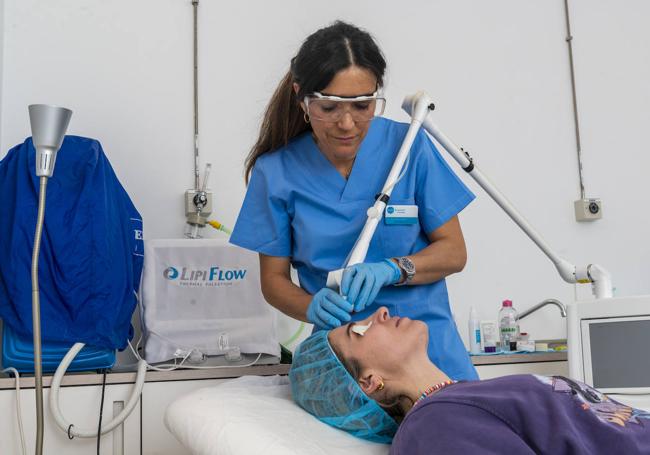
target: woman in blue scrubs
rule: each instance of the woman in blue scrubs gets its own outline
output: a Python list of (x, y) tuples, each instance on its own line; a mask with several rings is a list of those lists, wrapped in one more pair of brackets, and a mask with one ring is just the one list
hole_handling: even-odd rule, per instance
[[(269, 303), (291, 317), (312, 323), (319, 329), (336, 327), (351, 320), (365, 319), (380, 306), (386, 306), (393, 315), (426, 321), (430, 332), (429, 357), (454, 380), (478, 379), (458, 333), (449, 306), (445, 277), (463, 269), (466, 261), (465, 244), (457, 215), (474, 197), (447, 165), (425, 133), (420, 131), (411, 149), (406, 171), (393, 190), (384, 218), (375, 232), (365, 262), (348, 268), (343, 275), (340, 294), (325, 287), (328, 272), (342, 268), (366, 220), (366, 212), (383, 186), (409, 126), (380, 117), (385, 103), (381, 93), (386, 64), (381, 51), (368, 33), (349, 24), (337, 22), (310, 35), (292, 60), (290, 69), (276, 90), (266, 111), (258, 140), (246, 160), (247, 191), (230, 243), (259, 252), (262, 292)], [(293, 284), (290, 275), (291, 264), (297, 270), (300, 286)]]

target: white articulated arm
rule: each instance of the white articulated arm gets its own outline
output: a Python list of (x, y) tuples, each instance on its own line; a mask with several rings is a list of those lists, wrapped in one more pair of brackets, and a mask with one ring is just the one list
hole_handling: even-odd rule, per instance
[[(578, 268), (555, 253), (539, 234), (478, 168), (469, 154), (454, 144), (433, 122), (428, 116), (422, 120), (422, 127), (434, 137), (442, 146), (459, 164), (508, 215), (543, 252), (554, 264), (563, 280), (569, 283), (592, 283), (592, 291), (597, 298), (605, 298), (612, 297), (612, 286), (610, 274), (601, 267), (593, 264), (583, 268)], [(421, 91), (414, 95), (406, 97), (402, 105), (403, 109), (410, 115), (414, 113), (419, 117), (421, 113), (415, 100), (423, 98), (430, 102), (429, 98)]]

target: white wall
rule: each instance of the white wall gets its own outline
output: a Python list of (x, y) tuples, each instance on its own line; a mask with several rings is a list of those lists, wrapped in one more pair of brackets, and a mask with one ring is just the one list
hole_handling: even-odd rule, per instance
[[(369, 29), (376, 37), (389, 60), (387, 117), (407, 121), (399, 106), (404, 95), (425, 88), (436, 101), (435, 120), (453, 140), (470, 151), (481, 167), (561, 255), (578, 265), (595, 262), (611, 270), (618, 295), (649, 294), (650, 245), (645, 240), (650, 222), (650, 213), (645, 209), (650, 185), (642, 173), (650, 164), (642, 136), (650, 119), (650, 60), (648, 52), (650, 3), (642, 0), (571, 0), (571, 10), (587, 196), (604, 200), (604, 219), (583, 225), (574, 220), (572, 204), (579, 194), (563, 1), (478, 0), (311, 2), (308, 7), (300, 0), (230, 2), (200, 1), (200, 122), (202, 163), (213, 162), (211, 185), (215, 192), (214, 217), (232, 227), (244, 194), (243, 160), (254, 140), (265, 104), (306, 34), (339, 17)], [(183, 228), (182, 192), (193, 184), (192, 135), (192, 8), (189, 0), (85, 0), (6, 0), (3, 79), (0, 115), (0, 147), (4, 151), (30, 135), (26, 105), (36, 102), (60, 104), (74, 109), (69, 133), (98, 138), (144, 219), (146, 238), (178, 237)], [(479, 197), (461, 216), (470, 258), (464, 272), (449, 279), (451, 298), (463, 337), (470, 304), (476, 306), (482, 318), (494, 318), (502, 299), (511, 297), (521, 310), (549, 296), (572, 302), (577, 291), (561, 281), (551, 264), (479, 188), (462, 175)], [(522, 323), (534, 338), (565, 337), (565, 325), (555, 308), (546, 308)], [(580, 288), (577, 296), (589, 296), (589, 290)]]

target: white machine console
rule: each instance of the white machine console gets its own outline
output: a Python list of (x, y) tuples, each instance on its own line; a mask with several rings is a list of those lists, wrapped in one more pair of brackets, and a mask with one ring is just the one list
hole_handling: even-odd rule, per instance
[(605, 393), (619, 397), (633, 395), (636, 406), (645, 409), (650, 408), (650, 295), (646, 296), (620, 297), (577, 302), (568, 306), (568, 339), (570, 376), (586, 383)]

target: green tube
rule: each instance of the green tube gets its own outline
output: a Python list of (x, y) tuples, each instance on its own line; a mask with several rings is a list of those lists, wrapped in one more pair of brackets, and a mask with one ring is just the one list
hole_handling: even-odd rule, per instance
[(292, 343), (297, 339), (299, 338), (305, 327), (305, 323), (301, 322), (299, 327), (297, 331), (287, 340), (285, 342), (281, 343), (281, 345), (288, 349), (288, 346)]

